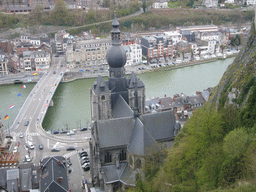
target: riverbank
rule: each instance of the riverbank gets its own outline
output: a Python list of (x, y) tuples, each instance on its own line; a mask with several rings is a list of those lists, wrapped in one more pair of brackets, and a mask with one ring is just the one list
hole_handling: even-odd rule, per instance
[[(126, 74), (130, 75), (133, 70), (136, 74), (153, 73), (151, 72), (162, 71), (166, 71), (178, 69), (197, 65), (204, 64), (217, 61), (218, 60), (220, 59), (216, 58), (213, 58), (211, 59), (210, 59), (194, 61), (187, 62), (175, 65), (162, 67), (154, 68), (148, 68), (148, 65), (146, 65), (142, 64), (135, 67), (128, 66), (124, 66), (126, 67)], [(84, 79), (97, 78), (98, 75), (101, 75), (103, 77), (108, 77), (108, 72), (106, 73), (90, 73), (82, 72), (78, 71), (81, 69), (73, 69), (73, 71), (71, 72), (66, 72), (64, 77), (62, 80), (62, 82), (66, 83), (74, 81), (80, 79)], [(226, 57), (226, 59), (231, 58), (237, 56), (235, 55), (231, 55)]]
[[(133, 71), (137, 74), (150, 73), (161, 70), (165, 71), (188, 67), (216, 61), (218, 60), (218, 58), (214, 58), (212, 59), (202, 60), (196, 61), (192, 61), (174, 65), (170, 66), (161, 67), (155, 68), (151, 68), (147, 65), (142, 64), (137, 66), (131, 67), (133, 66), (126, 66), (126, 74), (129, 74), (128, 75)], [(34, 73), (36, 72), (22, 72), (18, 74), (16, 74), (10, 73), (10, 74), (3, 76), (0, 77), (0, 85), (4, 85), (17, 84), (17, 83), (22, 84), (35, 83), (41, 78), (44, 73), (45, 72), (38, 72), (35, 76)], [(86, 72), (86, 70), (84, 70), (84, 72), (79, 71), (82, 69), (68, 69), (71, 71), (66, 72), (61, 82), (66, 83), (74, 81), (80, 79), (88, 79), (95, 78), (99, 75), (103, 76), (104, 77), (108, 77), (108, 71), (95, 73)], [(227, 56), (227, 58), (235, 57), (237, 55), (229, 55), (231, 56)]]

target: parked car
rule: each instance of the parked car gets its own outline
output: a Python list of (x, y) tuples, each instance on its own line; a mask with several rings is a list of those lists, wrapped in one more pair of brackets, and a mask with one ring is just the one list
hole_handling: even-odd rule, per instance
[(71, 130), (66, 134), (69, 135), (75, 135), (75, 132)]
[(89, 161), (89, 157), (87, 156), (83, 156), (81, 159), (83, 160), (88, 159)]
[(82, 167), (83, 168), (87, 166), (90, 166), (90, 162), (87, 162), (83, 164)]
[(19, 137), (22, 138), (24, 137), (24, 134), (22, 133), (20, 133)]
[(13, 153), (19, 152), (18, 151), (19, 146), (18, 148), (18, 146), (14, 146)]
[(43, 145), (41, 144), (39, 144), (39, 149), (42, 150), (43, 149)]
[(88, 166), (83, 167), (84, 172), (85, 171), (89, 171), (90, 169), (90, 165), (86, 165)]
[(69, 151), (76, 150), (74, 147), (69, 147), (65, 150)]
[(53, 131), (53, 134), (59, 134), (59, 132), (60, 131), (57, 130)]
[(65, 134), (69, 132), (66, 130), (64, 130), (59, 133), (61, 134)]
[(85, 152), (80, 153), (80, 157), (87, 156), (88, 156), (88, 153), (84, 151)]
[(29, 121), (26, 121), (24, 125), (27, 126), (29, 125)]
[(89, 129), (86, 127), (82, 128), (81, 127), (80, 131), (85, 131)]
[(89, 163), (89, 159), (86, 159), (81, 161), (81, 165), (84, 165), (85, 163)]
[(13, 138), (13, 137), (9, 135), (7, 135), (6, 138), (14, 139)]
[(61, 150), (58, 148), (52, 148), (51, 151), (54, 152), (59, 152)]

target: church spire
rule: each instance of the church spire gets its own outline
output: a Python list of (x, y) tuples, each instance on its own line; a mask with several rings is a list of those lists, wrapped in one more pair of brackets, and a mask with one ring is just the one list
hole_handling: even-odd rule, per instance
[(114, 18), (112, 24), (111, 36), (112, 40), (112, 46), (120, 46), (121, 44), (120, 37), (119, 22), (117, 20), (116, 16), (116, 12), (114, 12)]
[(139, 115), (138, 98), (137, 85), (137, 79), (136, 77), (134, 82), (135, 86), (135, 91), (134, 95), (135, 99), (134, 112), (134, 118), (137, 118)]

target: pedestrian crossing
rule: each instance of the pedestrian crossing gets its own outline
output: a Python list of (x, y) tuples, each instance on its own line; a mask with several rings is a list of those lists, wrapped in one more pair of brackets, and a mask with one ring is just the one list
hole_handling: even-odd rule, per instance
[[(27, 132), (29, 133), (25, 132), (24, 135), (25, 136), (39, 136), (41, 135), (37, 132)], [(22, 133), (14, 133), (11, 135), (19, 137), (19, 135)]]

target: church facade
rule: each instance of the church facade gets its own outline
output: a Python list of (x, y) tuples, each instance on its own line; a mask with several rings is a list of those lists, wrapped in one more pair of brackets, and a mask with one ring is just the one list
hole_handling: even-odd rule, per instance
[(121, 45), (119, 24), (115, 16), (114, 18), (111, 33), (112, 41), (112, 45), (107, 54), (107, 61), (109, 65), (109, 76), (107, 82), (99, 75), (90, 90), (91, 112), (91, 117), (92, 121), (91, 128), (90, 154), (91, 160), (91, 172), (92, 180), (95, 186), (99, 186), (106, 191), (110, 191), (131, 186), (135, 186), (135, 178), (136, 174), (140, 174), (144, 164), (145, 156), (155, 153), (161, 149), (161, 144), (173, 140), (177, 131), (181, 127), (176, 122), (173, 111), (169, 111), (147, 114), (144, 113), (145, 105), (145, 86), (133, 71), (128, 78), (125, 74), (126, 55), (125, 51)]

